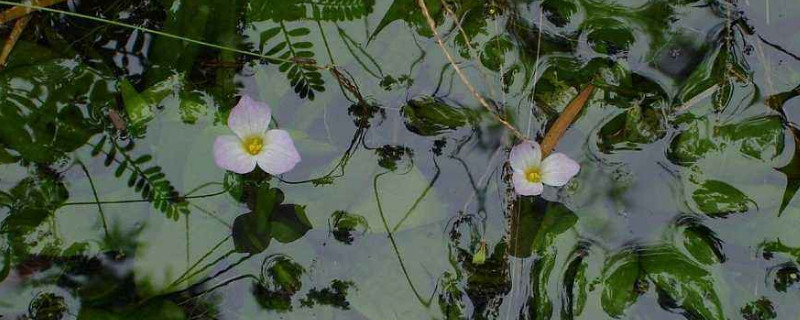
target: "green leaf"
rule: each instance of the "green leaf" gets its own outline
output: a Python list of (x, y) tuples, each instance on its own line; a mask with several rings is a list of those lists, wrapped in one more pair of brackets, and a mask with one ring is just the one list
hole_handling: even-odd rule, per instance
[(232, 231), (232, 235), (236, 252), (243, 253), (257, 254), (264, 251), (269, 245), (272, 237), (271, 233), (270, 224), (266, 221), (259, 218), (256, 214), (251, 212), (238, 216), (234, 221)]
[(631, 108), (617, 116), (603, 126), (598, 133), (599, 137), (598, 142), (598, 146), (603, 152), (610, 153), (617, 150), (640, 150), (640, 145), (652, 143), (662, 138), (666, 135), (666, 122), (659, 111), (651, 108), (645, 108), (639, 105), (633, 105)]
[(691, 216), (686, 216), (679, 219), (677, 223), (679, 227), (682, 227), (683, 244), (687, 251), (699, 262), (708, 265), (725, 262), (726, 258), (723, 248), (723, 242), (712, 229), (702, 224), (700, 220)]
[(516, 201), (515, 207), (519, 208), (518, 212), (519, 216), (512, 220), (511, 231), (511, 255), (515, 257), (522, 258), (529, 257), (534, 252), (544, 252), (553, 242), (556, 237), (562, 233), (570, 229), (578, 221), (578, 217), (570, 210), (560, 203), (549, 202), (539, 197), (518, 197)]
[(564, 277), (562, 285), (563, 289), (561, 314), (563, 319), (573, 319), (581, 315), (586, 304), (588, 295), (588, 288), (589, 282), (587, 278), (587, 271), (589, 264), (584, 260), (589, 251), (580, 244), (570, 255), (570, 260), (564, 272)]
[(635, 251), (628, 249), (617, 253), (606, 261), (603, 273), (603, 291), (601, 297), (601, 304), (604, 311), (609, 315), (613, 317), (618, 318), (623, 315), (626, 309), (631, 305), (646, 291), (646, 282), (643, 268), (639, 261)]
[(510, 38), (506, 36), (496, 36), (496, 37), (486, 42), (480, 56), (481, 64), (490, 70), (497, 72), (500, 72), (506, 62), (505, 57), (507, 53), (515, 48), (514, 44)]
[(562, 27), (566, 25), (570, 22), (571, 18), (579, 9), (575, 0), (543, 0), (541, 4), (542, 9), (549, 21), (558, 27)]
[(608, 17), (596, 18), (587, 21), (581, 26), (588, 35), (587, 40), (589, 44), (595, 51), (599, 53), (612, 55), (629, 51), (630, 47), (635, 40), (632, 30), (623, 22), (613, 18)]
[(643, 267), (646, 271), (649, 278), (658, 289), (659, 295), (662, 301), (672, 301), (684, 310), (698, 315), (701, 319), (722, 320), (727, 319), (724, 315), (719, 297), (714, 286), (714, 281), (709, 272), (690, 260), (673, 247), (661, 246), (647, 249), (641, 252), (641, 259)]
[[(115, 103), (114, 93), (109, 91), (113, 86), (113, 81), (108, 76), (86, 66), (79, 61), (66, 59), (44, 61), (35, 65), (3, 70), (0, 74), (0, 139), (0, 157), (3, 162), (16, 162), (15, 157), (10, 157), (9, 150), (15, 151), (25, 160), (37, 163), (51, 163), (66, 157), (66, 153), (71, 152), (86, 144), (92, 136), (102, 131), (96, 120), (91, 119), (91, 112), (84, 104), (92, 109), (101, 109)], [(87, 101), (83, 104), (75, 101)]]
[(692, 193), (692, 198), (702, 212), (713, 217), (723, 217), (735, 213), (743, 213), (749, 211), (750, 204), (755, 203), (750, 199), (745, 194), (734, 187), (722, 181), (708, 180), (703, 183), (699, 188)]
[(670, 308), (679, 308), (688, 313), (696, 315), (703, 319), (726, 319), (722, 310), (721, 302), (710, 273), (699, 265), (693, 262), (673, 247), (665, 245), (660, 246), (637, 248), (627, 248), (611, 257), (606, 263), (604, 268), (603, 293), (601, 297), (601, 304), (606, 313), (613, 317), (619, 317), (624, 315), (626, 309), (635, 302), (643, 294), (649, 290), (649, 284), (656, 286), (656, 291), (663, 306)]
[(289, 204), (279, 206), (270, 218), (270, 222), (272, 235), (276, 240), (282, 243), (289, 243), (301, 238), (310, 230), (312, 229), (312, 226), (305, 214), (304, 206)]
[[(370, 37), (370, 42), (386, 27), (395, 21), (402, 20), (417, 31), (420, 35), (432, 38), (433, 34), (428, 25), (416, 0), (394, 0), (391, 5), (378, 24)], [(441, 20), (442, 6), (440, 0), (425, 0), (426, 5), (431, 16), (436, 20)]]
[(434, 136), (446, 133), (460, 128), (469, 124), (474, 124), (477, 119), (477, 113), (469, 109), (451, 106), (441, 99), (427, 96), (414, 99), (407, 102), (402, 108), (402, 112), (405, 119), (405, 126), (410, 131), (423, 136)]

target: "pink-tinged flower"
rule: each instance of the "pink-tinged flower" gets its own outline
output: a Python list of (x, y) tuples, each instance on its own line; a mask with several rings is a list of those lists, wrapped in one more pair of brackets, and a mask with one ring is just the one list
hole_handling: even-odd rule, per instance
[(230, 113), (228, 120), (228, 127), (236, 134), (217, 137), (213, 147), (215, 162), (221, 168), (240, 174), (248, 173), (254, 170), (257, 165), (266, 172), (273, 175), (278, 175), (292, 170), (301, 159), (288, 132), (281, 130), (269, 130), (268, 127), (271, 120), (271, 111), (268, 105), (254, 100), (248, 96), (244, 96)]
[(516, 192), (521, 195), (532, 196), (539, 195), (543, 192), (544, 184), (556, 187), (559, 187), (564, 185), (579, 172), (580, 168), (579, 164), (567, 156), (561, 153), (554, 153), (542, 161), (542, 154), (541, 149), (538, 143), (529, 141), (525, 141), (512, 148), (510, 156), (510, 163), (513, 170), (513, 184)]

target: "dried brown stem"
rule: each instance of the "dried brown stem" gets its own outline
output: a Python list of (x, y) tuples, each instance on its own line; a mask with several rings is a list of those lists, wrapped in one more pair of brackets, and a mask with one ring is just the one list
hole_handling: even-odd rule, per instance
[(433, 33), (437, 43), (456, 72), (463, 84), (467, 87), (470, 92), (487, 111), (495, 117), (498, 122), (499, 122), (516, 136), (520, 139), (525, 139), (524, 135), (510, 123), (495, 112), (489, 104), (477, 91), (460, 68), (453, 57), (447, 49), (442, 38), (437, 30), (436, 24), (429, 12), (424, 0), (417, 0), (419, 6), (430, 28)]
[(589, 84), (572, 100), (549, 130), (546, 135), (541, 144), (543, 158), (551, 153), (567, 129), (572, 123), (588, 101), (592, 94), (595, 88), (592, 84)]
[(15, 25), (12, 31), (4, 45), (2, 51), (0, 54), (0, 70), (4, 68), (13, 49), (19, 38), (30, 20), (31, 16), (26, 16), (16, 21)]
[[(35, 10), (28, 7), (17, 6), (0, 13), (0, 24), (6, 23), (27, 15)], [(48, 7), (66, 0), (34, 0), (30, 3), (35, 6)]]

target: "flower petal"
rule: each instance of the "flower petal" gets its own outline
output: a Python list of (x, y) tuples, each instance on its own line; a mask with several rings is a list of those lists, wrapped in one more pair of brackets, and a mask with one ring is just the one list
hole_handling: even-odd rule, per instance
[(552, 186), (559, 187), (564, 185), (580, 171), (580, 165), (575, 161), (564, 154), (560, 153), (556, 153), (547, 157), (542, 163), (541, 170), (543, 183)]
[(268, 130), (265, 136), (265, 146), (263, 151), (255, 157), (259, 167), (269, 174), (276, 175), (282, 174), (291, 170), (300, 162), (301, 158), (288, 132), (281, 130)]
[(512, 148), (509, 159), (510, 159), (511, 167), (515, 170), (525, 171), (532, 167), (539, 167), (541, 160), (541, 149), (538, 143), (526, 140), (517, 145)]
[(254, 157), (246, 153), (239, 138), (232, 135), (225, 135), (217, 138), (213, 147), (214, 158), (217, 165), (222, 168), (236, 173), (243, 174), (248, 173), (254, 170), (256, 165), (256, 161)]
[(240, 139), (244, 139), (251, 135), (263, 135), (267, 131), (271, 118), (271, 110), (267, 104), (253, 100), (250, 96), (245, 95), (240, 100), (238, 104), (234, 107), (229, 116), (228, 121), (229, 128), (235, 132)]
[(520, 195), (529, 196), (533, 196), (540, 195), (543, 191), (543, 183), (533, 183), (527, 180), (523, 171), (515, 170), (512, 177), (512, 181), (514, 186), (515, 192)]

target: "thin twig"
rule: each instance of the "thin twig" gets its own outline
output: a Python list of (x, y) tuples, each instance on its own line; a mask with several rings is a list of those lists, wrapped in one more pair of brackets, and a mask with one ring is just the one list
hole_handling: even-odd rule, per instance
[(6, 66), (9, 57), (14, 47), (31, 18), (30, 16), (25, 16), (16, 22), (12, 31), (4, 45), (2, 51), (0, 54), (0, 70)]
[[(464, 41), (464, 42), (470, 53), (470, 56), (476, 59), (479, 57), (476, 49), (471, 44), (469, 36), (463, 28), (458, 16), (456, 14), (450, 7), (446, 0), (441, 0), (441, 4), (446, 11), (452, 18), (454, 24), (458, 30)], [(494, 88), (489, 81), (487, 74), (488, 72), (483, 64), (479, 62), (475, 62), (479, 69), (482, 76), (490, 91), (490, 95), (494, 98)], [(501, 78), (504, 73), (500, 73)]]
[(589, 84), (572, 100), (549, 130), (546, 135), (541, 144), (542, 152), (542, 156), (545, 157), (550, 154), (557, 144), (559, 140), (586, 104), (594, 91), (594, 85)]
[[(34, 9), (21, 4), (19, 5), (7, 10), (4, 12), (0, 13), (0, 24), (6, 23), (27, 15), (34, 11)], [(32, 3), (34, 5), (44, 7), (48, 7), (61, 2), (63, 2), (66, 0), (33, 0)]]
[(442, 38), (437, 30), (436, 24), (429, 12), (424, 0), (417, 0), (419, 7), (420, 7), (435, 38), (437, 43), (456, 72), (463, 84), (467, 87), (470, 92), (486, 110), (496, 118), (496, 120), (513, 133), (517, 138), (524, 139), (524, 135), (510, 123), (495, 112), (489, 104), (477, 91), (460, 68), (451, 54), (447, 49)]

